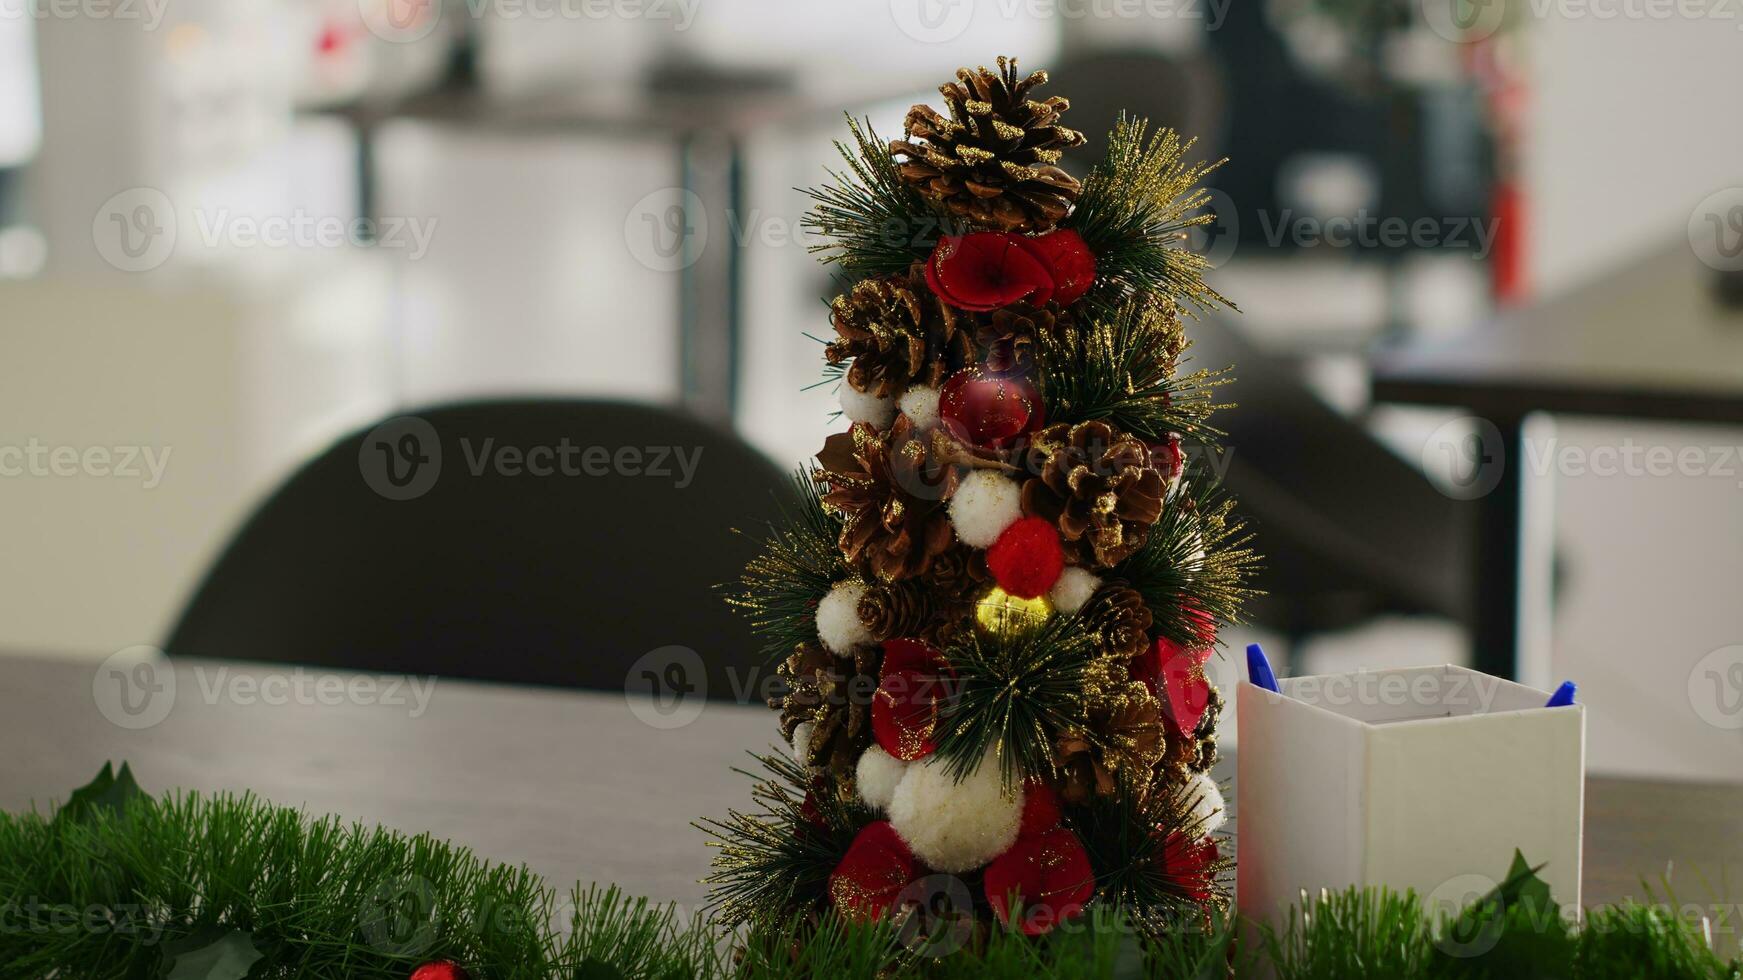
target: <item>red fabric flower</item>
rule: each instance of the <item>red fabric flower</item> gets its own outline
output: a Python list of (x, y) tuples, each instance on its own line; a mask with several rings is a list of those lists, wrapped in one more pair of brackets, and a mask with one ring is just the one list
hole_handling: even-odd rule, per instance
[(434, 961), (418, 967), (410, 975), (409, 980), (469, 980), (470, 974), (459, 965), (450, 961)]
[(1020, 837), (1012, 847), (988, 866), (983, 877), (986, 897), (1000, 922), (1009, 927), (1011, 923), (1008, 903), (1014, 895), (1021, 908), (1021, 920), (1017, 925), (1025, 935), (1036, 936), (1049, 932), (1059, 923), (1078, 917), (1094, 891), (1094, 874), (1086, 850), (1073, 832), (1063, 828), (1057, 828), (1037, 835)]
[(1096, 267), (1095, 257), (1080, 234), (1076, 230), (1060, 229), (1041, 236), (1023, 239), (1024, 247), (1040, 261), (1047, 270), (1053, 284), (1052, 302), (1067, 307), (1082, 297), (1094, 282)]
[(1053, 279), (1040, 259), (1024, 245), (1021, 236), (996, 232), (981, 232), (960, 236), (947, 236), (940, 240), (926, 266), (926, 280), (936, 295), (951, 305), (964, 310), (981, 312), (990, 311), (1026, 299), (1038, 306), (1045, 303), (1054, 291)]
[(1038, 307), (1051, 301), (1065, 307), (1081, 298), (1095, 281), (1096, 259), (1078, 231), (1061, 229), (1035, 238), (993, 231), (942, 237), (925, 266), (926, 280), (936, 295), (951, 305), (966, 311), (987, 312), (1025, 300)]
[(921, 867), (906, 844), (887, 820), (869, 824), (861, 830), (829, 879), (828, 890), (833, 906), (847, 919), (861, 922), (878, 920), (889, 913), (895, 901), (906, 886), (920, 876)]
[(1064, 553), (1057, 524), (1037, 516), (1018, 520), (1004, 530), (986, 552), (987, 566), (1000, 588), (1017, 597), (1031, 599), (1048, 592), (1057, 581), (1064, 568)]
[(898, 639), (884, 642), (884, 659), (879, 686), (872, 703), (872, 728), (878, 744), (893, 757), (905, 761), (913, 761), (931, 754), (936, 748), (934, 733), (938, 719), (939, 705), (948, 695), (948, 681), (952, 675), (941, 653), (916, 640)]
[(1215, 892), (1215, 877), (1211, 866), (1221, 857), (1218, 845), (1214, 838), (1195, 839), (1177, 831), (1168, 835), (1160, 859), (1162, 875), (1179, 894), (1202, 904), (1209, 903)]

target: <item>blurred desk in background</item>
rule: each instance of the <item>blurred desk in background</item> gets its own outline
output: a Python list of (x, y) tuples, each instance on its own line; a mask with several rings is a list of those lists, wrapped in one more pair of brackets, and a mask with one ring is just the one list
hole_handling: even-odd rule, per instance
[(1475, 574), (1474, 666), (1502, 677), (1519, 677), (1528, 617), (1521, 597), (1523, 582), (1536, 571), (1547, 581), (1547, 557), (1526, 568), (1522, 502), (1526, 419), (1535, 413), (1579, 415), (1743, 425), (1743, 309), (1718, 303), (1716, 273), (1702, 265), (1683, 242), (1601, 280), (1529, 308), (1512, 311), (1463, 336), (1380, 350), (1373, 357), (1373, 401), (1460, 407), (1475, 417), (1471, 430), (1443, 448), (1463, 457), (1467, 477), (1453, 493), (1480, 499)]
[[(408, 687), (398, 689), (404, 704), (304, 698), (266, 704), (265, 678), (289, 679), (297, 668), (183, 659), (176, 664), (173, 703), (159, 724), (130, 731), (112, 722), (98, 706), (95, 686), (135, 680), (106, 676), (97, 662), (1, 655), (0, 742), (28, 748), (0, 757), (0, 807), (13, 812), (62, 800), (108, 761), (129, 761), (146, 791), (254, 792), (274, 803), (451, 840), (492, 861), (528, 865), (561, 891), (576, 881), (617, 882), (629, 893), (694, 906), (703, 898), (710, 851), (690, 821), (749, 805), (751, 782), (731, 767), (755, 768), (745, 753), (779, 743), (774, 714), (762, 707), (708, 701), (688, 724), (663, 730), (643, 722), (622, 693), (561, 691), (437, 679), (422, 703)], [(1640, 881), (1676, 864), (1679, 876), (1706, 874), (1715, 882), (1724, 865), (1743, 865), (1743, 841), (1734, 816), (1743, 810), (1743, 786), (1589, 778), (1584, 899), (1588, 905), (1641, 896)], [(302, 690), (326, 691), (364, 675), (309, 669)], [(1232, 777), (1232, 756), (1219, 769)]]

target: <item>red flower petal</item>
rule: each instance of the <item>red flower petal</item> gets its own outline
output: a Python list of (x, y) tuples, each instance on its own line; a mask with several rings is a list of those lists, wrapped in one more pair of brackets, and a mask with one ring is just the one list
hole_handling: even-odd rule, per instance
[(1087, 853), (1075, 834), (1063, 827), (1036, 836), (1019, 838), (1012, 848), (991, 862), (984, 874), (985, 895), (1000, 922), (1010, 927), (1008, 901), (1014, 895), (1020, 904), (1022, 918), (1018, 926), (1026, 935), (1035, 936), (1047, 933), (1059, 923), (1078, 917), (1094, 891), (1094, 874)]
[(1031, 779), (1025, 783), (1024, 807), (1019, 832), (1019, 838), (1034, 836), (1056, 829), (1062, 821), (1062, 813), (1060, 801), (1054, 790), (1043, 782)]
[(887, 914), (901, 891), (919, 875), (919, 865), (906, 844), (887, 820), (869, 824), (861, 830), (829, 879), (828, 890), (832, 902), (840, 914), (853, 921), (875, 921)]
[(871, 707), (873, 732), (879, 745), (893, 757), (905, 761), (913, 761), (929, 755), (936, 749), (934, 735), (939, 713), (938, 703), (946, 697), (946, 680), (930, 671), (902, 670), (892, 672), (885, 670)]
[[(1053, 286), (1051, 297), (1052, 301), (1066, 307), (1085, 295), (1095, 280), (1096, 263), (1094, 254), (1077, 231), (1069, 229), (1059, 229), (1041, 236), (1024, 239), (1024, 248), (1037, 258), (1047, 270)], [(1046, 299), (1035, 299), (1037, 305)]]
[(1064, 554), (1057, 525), (1052, 521), (1037, 516), (1018, 520), (1003, 531), (987, 551), (986, 560), (988, 568), (1001, 588), (1012, 595), (1027, 599), (1038, 597), (1053, 587), (1064, 569)]
[(1164, 713), (1179, 733), (1191, 733), (1196, 731), (1209, 702), (1210, 685), (1204, 673), (1204, 664), (1209, 654), (1208, 650), (1186, 650), (1164, 640), (1158, 641)]
[(1161, 859), (1163, 877), (1169, 881), (1180, 894), (1202, 904), (1210, 901), (1215, 890), (1211, 866), (1221, 855), (1216, 841), (1209, 837), (1195, 839), (1177, 831), (1169, 834), (1165, 842)]
[(980, 312), (991, 311), (1029, 297), (1039, 297), (1039, 303), (1052, 293), (1053, 282), (1043, 263), (1024, 247), (1018, 236), (995, 232), (982, 232), (961, 236), (948, 236), (940, 240), (927, 266), (927, 281), (936, 294), (950, 304), (964, 310)]
[(882, 645), (884, 656), (880, 677), (903, 671), (920, 671), (930, 673), (943, 673), (947, 668), (947, 663), (941, 653), (923, 642), (915, 639), (900, 638), (885, 641)]

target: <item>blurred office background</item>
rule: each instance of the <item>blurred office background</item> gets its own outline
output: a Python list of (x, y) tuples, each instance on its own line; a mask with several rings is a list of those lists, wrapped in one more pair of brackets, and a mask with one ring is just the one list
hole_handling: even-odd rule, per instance
[[(1215, 179), (1218, 221), (1194, 242), (1219, 264), (1213, 283), (1243, 308), (1198, 325), (1205, 357), (1239, 360), (1235, 479), (1273, 563), (1272, 597), (1249, 632), (1284, 651), (1293, 671), (1470, 660), (1483, 549), (1458, 473), (1468, 410), (1374, 399), (1374, 365), (1390, 351), (1484, 345), (1483, 324), (1528, 323), (1569, 301), (1638, 318), (1632, 330), (1573, 335), (1596, 360), (1648, 343), (1690, 302), (1736, 330), (1691, 355), (1743, 388), (1743, 327), (1725, 305), (1736, 289), (1692, 242), (1709, 207), (1721, 235), (1743, 226), (1743, 127), (1735, 108), (1743, 25), (1715, 16), (1595, 16), (1595, 5), (1369, 0), (1198, 0), (1163, 3), (894, 0), (550, 0), (170, 0), (54, 5), (0, 1), (0, 444), (146, 448), (166, 458), (160, 479), (0, 479), (0, 648), (93, 657), (164, 638), (228, 539), (276, 485), (335, 440), (408, 408), (497, 396), (590, 396), (673, 407), (733, 430), (783, 468), (804, 460), (833, 428), (834, 395), (815, 380), (831, 280), (805, 248), (802, 187), (821, 182), (846, 109), (887, 133), (956, 66), (1014, 52), (1076, 102), (1066, 122), (1097, 135), (1123, 106), (1200, 137), (1204, 156), (1233, 158)], [(1711, 472), (1654, 477), (1549, 466), (1523, 475), (1518, 675), (1539, 686), (1574, 677), (1592, 708), (1592, 768), (1680, 776), (1735, 775), (1743, 733), (1691, 708), (1690, 678), (1743, 637), (1743, 460), (1723, 475), (1717, 447), (1743, 447), (1743, 424), (1572, 414), (1532, 420), (1535, 447), (1582, 454), (1635, 444), (1707, 451)], [(1428, 222), (1405, 242), (1343, 242), (1314, 232), (1334, 220)], [(1344, 447), (1303, 461), (1290, 454), (1320, 444)], [(1591, 293), (1622, 281), (1631, 303)]]

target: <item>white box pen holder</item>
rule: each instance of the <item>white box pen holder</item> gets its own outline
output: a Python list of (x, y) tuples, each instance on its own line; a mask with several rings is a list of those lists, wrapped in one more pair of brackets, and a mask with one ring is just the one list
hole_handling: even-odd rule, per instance
[(1288, 678), (1276, 694), (1243, 681), (1238, 688), (1237, 810), (1238, 830), (1237, 900), (1242, 915), (1279, 926), (1299, 897), (1355, 885), (1410, 889), (1426, 899), (1475, 898), (1473, 883), (1504, 880), (1516, 849), (1535, 867), (1561, 906), (1579, 908), (1583, 814), (1585, 708), (1580, 706), (1545, 708), (1550, 694), (1462, 667), (1442, 666)]

